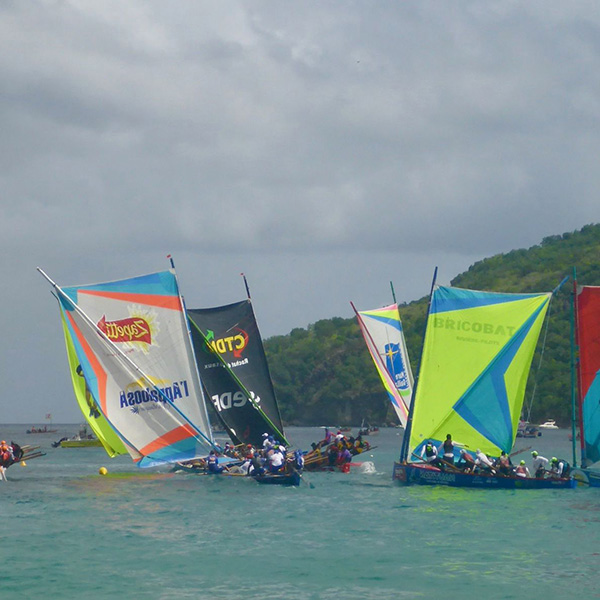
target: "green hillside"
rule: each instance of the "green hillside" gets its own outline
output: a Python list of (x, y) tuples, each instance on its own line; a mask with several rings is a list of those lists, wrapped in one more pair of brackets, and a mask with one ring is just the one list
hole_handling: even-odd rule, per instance
[[(316, 322), (305, 329), (296, 328), (287, 335), (269, 338), (264, 342), (284, 422), (295, 425), (359, 425), (363, 418), (372, 424), (398, 423), (369, 356), (355, 319), (333, 318)], [(451, 282), (456, 287), (505, 292), (540, 292), (553, 290), (576, 266), (578, 283), (588, 285), (600, 285), (600, 225), (588, 225), (579, 231), (548, 237), (539, 244), (528, 249), (515, 250), (477, 262)], [(569, 280), (554, 297), (541, 339), (545, 338), (545, 345), (539, 343), (528, 385), (525, 406), (531, 406), (531, 422), (539, 422), (553, 417), (561, 426), (570, 423), (571, 401), (570, 348), (570, 309), (573, 280)], [(414, 374), (420, 355), (427, 298), (399, 306)]]

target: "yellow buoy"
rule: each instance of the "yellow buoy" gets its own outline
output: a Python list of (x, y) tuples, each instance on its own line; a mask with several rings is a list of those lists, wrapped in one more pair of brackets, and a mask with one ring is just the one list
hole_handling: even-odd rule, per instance
[(21, 461), (20, 464), (21, 467), (26, 467), (27, 465), (25, 461)]
[(108, 474), (108, 470), (104, 467), (101, 467), (99, 470), (99, 474), (102, 475), (106, 475)]

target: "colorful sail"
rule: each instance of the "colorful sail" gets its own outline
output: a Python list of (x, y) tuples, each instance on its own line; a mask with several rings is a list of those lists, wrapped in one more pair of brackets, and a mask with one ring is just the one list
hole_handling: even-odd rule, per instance
[(184, 309), (174, 272), (165, 271), (129, 279), (93, 285), (64, 288), (55, 285), (78, 362), (95, 405), (120, 437), (135, 462), (142, 467), (191, 459), (205, 455), (213, 444), (206, 409), (193, 355)]
[(67, 323), (66, 315), (62, 305), (60, 305), (63, 328), (72, 382), (77, 402), (88, 424), (110, 457), (127, 453), (127, 449), (115, 431), (106, 420), (100, 411), (87, 385), (84, 374), (79, 362)]
[(257, 445), (262, 444), (263, 434), (267, 433), (282, 442), (287, 443), (264, 349), (250, 299), (232, 304), (213, 308), (188, 310), (196, 358), (201, 379), (220, 419), (234, 442)]
[(456, 441), (495, 457), (503, 450), (509, 452), (513, 446), (518, 426), (528, 374), (541, 327), (548, 307), (551, 294), (512, 294), (476, 291), (439, 286), (433, 293), (429, 313), (419, 376), (414, 402), (408, 453), (409, 461), (429, 440), (439, 445), (449, 433)]
[(359, 325), (366, 344), (389, 398), (402, 426), (405, 427), (412, 393), (413, 379), (401, 321), (397, 304), (392, 305), (377, 309), (356, 312)]
[(581, 423), (582, 429), (582, 443), (584, 447), (583, 466), (600, 461), (600, 287), (590, 286), (580, 286), (577, 290), (577, 325), (576, 329), (579, 352), (579, 374)]

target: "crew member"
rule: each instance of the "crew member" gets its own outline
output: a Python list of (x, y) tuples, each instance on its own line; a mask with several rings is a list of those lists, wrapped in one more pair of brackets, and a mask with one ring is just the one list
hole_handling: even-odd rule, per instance
[(536, 451), (534, 449), (531, 454), (533, 458), (532, 469), (535, 478), (542, 478), (545, 476), (547, 467), (549, 463), (548, 459), (542, 456)]

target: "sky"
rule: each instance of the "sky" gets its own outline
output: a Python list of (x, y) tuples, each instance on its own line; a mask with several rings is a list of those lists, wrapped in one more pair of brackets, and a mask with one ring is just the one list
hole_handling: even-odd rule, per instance
[(350, 300), (361, 310), (391, 303), (390, 280), (401, 303), (427, 296), (435, 266), (439, 268), (438, 282), (445, 284), (483, 258), (540, 243), (544, 237), (578, 229), (598, 219), (600, 132), (600, 4), (589, 1), (461, 1), (451, 2), (313, 1), (97, 0), (4, 0), (0, 5), (0, 237), (3, 292), (0, 423), (42, 424), (48, 412), (56, 423), (82, 420), (71, 388), (58, 309), (38, 266), (60, 285), (89, 284), (165, 270), (171, 253), (187, 305), (197, 309), (245, 299), (242, 271), (247, 276), (262, 336), (270, 338), (330, 317), (353, 317)]

